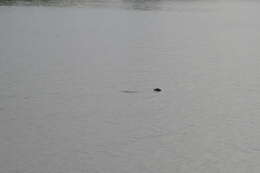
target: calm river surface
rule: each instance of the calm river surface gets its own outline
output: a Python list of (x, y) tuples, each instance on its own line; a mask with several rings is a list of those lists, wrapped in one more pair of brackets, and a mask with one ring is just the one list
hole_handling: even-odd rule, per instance
[[(260, 173), (260, 19), (260, 1), (213, 1), (129, 0), (43, 0), (27, 1), (1, 0), (0, 5), (0, 173), (7, 173)], [(162, 92), (154, 93), (153, 88), (161, 88)]]

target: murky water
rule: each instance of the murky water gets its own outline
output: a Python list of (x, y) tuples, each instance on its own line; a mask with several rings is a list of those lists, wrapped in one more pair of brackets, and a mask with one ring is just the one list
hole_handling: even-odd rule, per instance
[[(0, 12), (0, 173), (59, 173), (63, 172), (80, 173), (188, 173), (218, 173), (258, 173), (260, 169), (260, 58), (260, 19), (260, 3), (253, 1), (184, 1), (151, 0), (70, 1), (1, 1)], [(153, 88), (161, 88), (162, 92), (154, 92)]]

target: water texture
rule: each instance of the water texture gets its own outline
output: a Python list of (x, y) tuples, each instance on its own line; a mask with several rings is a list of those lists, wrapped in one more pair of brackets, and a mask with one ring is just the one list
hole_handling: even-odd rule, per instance
[[(69, 1), (39, 1), (1, 1), (0, 12), (0, 172), (9, 173), (168, 173), (258, 173), (260, 169), (260, 52), (259, 48), (260, 42), (260, 3), (256, 1), (171, 1), (161, 0)], [(153, 88), (161, 88), (162, 92), (154, 92)]]

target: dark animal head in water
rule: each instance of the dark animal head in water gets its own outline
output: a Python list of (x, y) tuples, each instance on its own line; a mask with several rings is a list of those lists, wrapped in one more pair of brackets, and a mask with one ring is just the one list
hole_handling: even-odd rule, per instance
[(161, 92), (163, 90), (159, 88), (155, 88), (155, 89), (152, 90), (156, 92)]

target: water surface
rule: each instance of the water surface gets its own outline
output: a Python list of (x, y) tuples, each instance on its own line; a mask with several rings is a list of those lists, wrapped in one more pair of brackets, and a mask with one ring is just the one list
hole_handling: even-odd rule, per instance
[[(85, 173), (188, 173), (219, 173), (258, 173), (260, 169), (260, 79), (260, 53), (259, 49), (260, 41), (260, 4), (255, 1), (144, 1), (131, 0), (99, 1), (37, 1), (1, 1), (0, 14), (0, 173), (58, 173), (62, 172)], [(161, 88), (163, 92), (155, 93), (153, 88)]]

